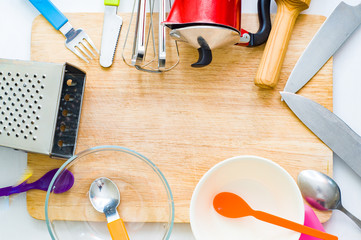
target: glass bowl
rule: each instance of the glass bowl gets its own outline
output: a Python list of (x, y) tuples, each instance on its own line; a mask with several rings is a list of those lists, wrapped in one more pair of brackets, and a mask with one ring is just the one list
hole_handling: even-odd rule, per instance
[[(167, 181), (162, 173), (153, 162), (135, 151), (120, 146), (98, 146), (84, 151), (67, 160), (59, 169), (52, 180), (47, 191), (45, 206), (45, 214), (48, 230), (52, 239), (63, 239), (70, 240), (75, 239), (102, 240), (111, 239), (107, 226), (107, 221), (104, 214), (96, 211), (89, 200), (89, 189), (92, 182), (100, 177), (106, 177), (112, 180), (117, 186), (120, 192), (120, 203), (117, 208), (119, 215), (124, 221), (130, 239), (163, 239), (169, 239), (174, 224), (174, 205), (172, 193)], [(59, 186), (63, 174), (66, 169), (74, 174), (74, 185), (69, 191), (59, 194), (53, 194), (54, 186)]]

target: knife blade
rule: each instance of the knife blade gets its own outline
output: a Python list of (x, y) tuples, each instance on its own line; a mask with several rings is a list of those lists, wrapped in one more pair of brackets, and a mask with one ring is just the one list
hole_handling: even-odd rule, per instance
[(352, 169), (361, 177), (361, 137), (356, 133), (341, 119), (336, 115), (321, 105), (305, 97), (293, 93), (281, 92), (281, 96), (288, 106), (303, 123), (322, 141), (332, 150)]
[(343, 2), (341, 2), (334, 10), (322, 25), (302, 54), (291, 73), (284, 89), (285, 92), (290, 92), (295, 93), (303, 87), (319, 70), (350, 36), (361, 23), (361, 4), (355, 6), (351, 6)]
[(120, 0), (105, 0), (104, 3), (105, 5), (104, 18), (102, 36), (101, 45), (100, 60), (100, 65), (103, 67), (110, 67), (113, 62), (114, 56), (118, 41), (122, 25), (122, 18), (119, 16), (117, 14), (118, 7)]

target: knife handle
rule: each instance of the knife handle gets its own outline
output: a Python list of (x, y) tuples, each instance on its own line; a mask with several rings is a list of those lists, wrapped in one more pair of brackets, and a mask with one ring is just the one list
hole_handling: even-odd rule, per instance
[(265, 48), (254, 82), (258, 86), (262, 88), (271, 88), (275, 87), (279, 79), (280, 73), (287, 49), (288, 43), (296, 20), (300, 12), (308, 8), (308, 4), (301, 0), (296, 1), (282, 0), (276, 0), (277, 5), (277, 9), (276, 18), (269, 37), (267, 42)]
[(114, 6), (118, 6), (120, 2), (120, 0), (104, 0), (104, 5)]
[(68, 20), (53, 3), (49, 0), (29, 0), (32, 5), (41, 13), (56, 30), (59, 30), (64, 24), (68, 22)]

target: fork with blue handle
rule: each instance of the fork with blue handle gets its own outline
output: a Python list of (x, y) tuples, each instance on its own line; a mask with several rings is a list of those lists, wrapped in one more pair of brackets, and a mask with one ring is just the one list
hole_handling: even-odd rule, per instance
[(83, 29), (74, 29), (68, 20), (50, 0), (29, 0), (32, 4), (49, 22), (54, 28), (62, 33), (66, 38), (65, 43), (66, 47), (74, 53), (80, 58), (89, 63), (88, 59), (92, 60), (90, 53), (96, 58), (94, 51), (99, 54), (99, 52), (90, 38)]

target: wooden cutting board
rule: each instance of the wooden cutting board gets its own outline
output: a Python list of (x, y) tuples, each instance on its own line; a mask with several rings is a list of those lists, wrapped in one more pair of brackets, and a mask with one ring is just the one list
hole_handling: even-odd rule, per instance
[[(175, 210), (175, 222), (189, 222), (189, 206), (193, 190), (203, 174), (218, 162), (237, 155), (256, 155), (270, 159), (281, 165), (295, 178), (302, 169), (314, 169), (332, 175), (332, 152), (298, 120), (281, 99), (279, 92), (283, 89), (287, 79), (297, 60), (311, 39), (325, 19), (321, 16), (309, 15), (301, 15), (296, 22), (285, 59), (279, 83), (275, 89), (267, 90), (256, 87), (253, 82), (263, 50), (264, 46), (252, 48), (237, 46), (224, 47), (213, 51), (213, 62), (205, 68), (196, 69), (189, 66), (197, 60), (197, 50), (179, 42), (180, 64), (171, 71), (162, 74), (142, 72), (126, 65), (122, 59), (121, 54), (130, 14), (122, 14), (124, 23), (113, 66), (109, 69), (102, 68), (96, 59), (88, 65), (65, 48), (63, 36), (52, 28), (41, 15), (34, 20), (32, 31), (31, 60), (51, 62), (69, 62), (88, 72), (76, 153), (97, 145), (117, 145), (130, 148), (146, 156), (156, 164), (164, 174), (170, 185), (174, 196)], [(332, 111), (332, 59), (320, 71), (299, 93), (316, 101)], [(73, 26), (84, 28), (98, 47), (100, 47), (103, 18), (101, 13), (66, 14)], [(64, 162), (36, 154), (28, 154), (28, 165), (34, 171), (33, 179), (37, 179), (47, 171), (60, 165)], [(27, 204), (30, 215), (38, 219), (44, 219), (44, 206), (45, 192), (31, 190), (27, 195)], [(67, 207), (59, 208), (57, 219), (81, 220), (78, 203), (69, 198), (59, 201)], [(87, 189), (93, 180), (90, 167), (89, 171), (79, 171), (74, 175), (86, 181), (87, 186), (75, 187), (71, 190), (84, 204), (89, 202), (86, 191), (80, 193), (81, 189)], [(254, 14), (243, 14), (242, 24), (245, 29), (256, 31), (258, 27), (258, 17)], [(330, 217), (330, 213), (318, 213), (323, 222)], [(169, 54), (171, 60), (175, 61), (175, 54)], [(162, 211), (154, 207), (155, 214)], [(155, 218), (146, 221), (162, 221)], [(132, 49), (129, 43), (125, 50)], [(93, 221), (104, 220), (95, 217)]]

